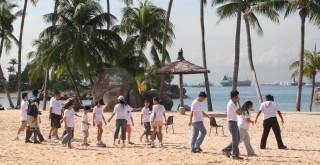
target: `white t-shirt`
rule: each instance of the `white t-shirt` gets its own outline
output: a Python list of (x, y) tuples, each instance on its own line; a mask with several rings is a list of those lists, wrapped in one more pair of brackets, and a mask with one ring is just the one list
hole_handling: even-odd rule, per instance
[(24, 101), (24, 99), (21, 103), (20, 112), (20, 120), (22, 121), (26, 121), (27, 119), (28, 104), (28, 101)]
[(236, 111), (238, 108), (236, 104), (231, 100), (230, 100), (227, 105), (227, 120), (230, 121), (236, 121), (237, 123), (237, 115)]
[(193, 112), (193, 116), (192, 120), (193, 124), (195, 122), (203, 121), (203, 114), (201, 104), (201, 102), (200, 102), (196, 99), (192, 102), (191, 107), (191, 111)]
[[(81, 128), (82, 131), (86, 130), (90, 129), (89, 128), (88, 124), (84, 124), (89, 122), (88, 115), (83, 113), (82, 117)], [(83, 123), (84, 122), (86, 123)]]
[(75, 109), (68, 110), (67, 108), (64, 112), (64, 117), (66, 117), (66, 126), (69, 127), (74, 127), (75, 125), (74, 119), (74, 115), (76, 114), (74, 110)]
[(237, 116), (238, 118), (238, 127), (241, 128), (245, 129), (249, 129), (250, 123), (249, 123), (245, 120), (252, 117), (251, 116), (250, 111), (248, 115), (246, 112), (244, 116), (243, 114)]
[(129, 111), (127, 113), (127, 119), (126, 117), (127, 123), (127, 125), (131, 125), (131, 119), (132, 113), (133, 112)]
[(158, 105), (153, 105), (153, 107), (152, 109), (154, 110), (151, 112), (156, 114), (156, 116), (154, 120), (155, 121), (162, 121), (164, 116), (163, 115), (164, 112), (166, 111), (163, 105), (157, 104)]
[(96, 106), (95, 106), (93, 110), (93, 112), (95, 115), (95, 119), (93, 119), (97, 122), (101, 122), (100, 121), (102, 122), (103, 118), (103, 106), (100, 107), (100, 108)]
[(150, 112), (149, 108), (144, 108), (146, 107), (142, 108), (141, 113), (143, 116), (142, 122), (146, 123), (144, 122), (150, 122)]
[(270, 101), (266, 101), (262, 103), (260, 107), (261, 112), (262, 110), (263, 116), (263, 120), (264, 120), (268, 119), (272, 117), (276, 117), (276, 113), (279, 109), (278, 105), (274, 102)]
[(132, 111), (134, 109), (132, 108), (128, 105), (118, 104), (116, 105), (115, 105), (113, 113), (117, 114), (115, 116), (116, 121), (118, 119), (127, 119), (127, 113)]
[(60, 102), (53, 97), (50, 99), (50, 108), (52, 108), (52, 113), (56, 114), (57, 115), (61, 115), (62, 105)]

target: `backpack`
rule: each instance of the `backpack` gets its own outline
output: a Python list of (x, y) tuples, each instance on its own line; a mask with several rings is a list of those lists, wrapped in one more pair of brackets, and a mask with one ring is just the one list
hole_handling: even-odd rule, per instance
[(35, 119), (38, 115), (38, 99), (35, 97), (30, 97), (28, 100), (28, 109), (27, 113), (29, 116), (33, 116)]

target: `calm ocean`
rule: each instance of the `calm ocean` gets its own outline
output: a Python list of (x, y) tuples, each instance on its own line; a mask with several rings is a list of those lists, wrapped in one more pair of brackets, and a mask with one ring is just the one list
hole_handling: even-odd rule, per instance
[[(268, 94), (272, 94), (279, 106), (281, 111), (288, 112), (295, 112), (295, 101), (296, 97), (297, 87), (287, 86), (261, 86), (261, 91), (263, 95)], [(213, 107), (213, 110), (217, 112), (225, 112), (227, 103), (229, 100), (229, 94), (232, 87), (213, 86), (215, 87), (211, 87), (211, 91)], [(254, 85), (250, 87), (238, 87), (238, 91), (240, 92), (240, 97), (242, 103), (249, 100), (254, 103), (254, 109), (257, 110), (259, 109), (259, 105)], [(311, 93), (311, 88), (303, 87), (301, 111), (304, 112), (309, 112), (309, 105)], [(189, 98), (184, 100), (185, 104), (190, 106), (192, 102), (197, 96), (200, 91), (205, 91), (205, 88), (186, 87), (187, 93), (185, 94), (191, 98)], [(8, 102), (6, 98), (0, 96), (0, 102), (4, 107), (8, 107)], [(320, 112), (320, 104), (313, 104), (313, 112)], [(172, 109), (174, 111), (176, 111), (179, 104), (179, 99), (174, 99), (174, 105)], [(206, 101), (202, 103), (203, 109), (207, 109), (207, 105)], [(84, 104), (89, 104), (92, 102), (89, 100), (83, 100)], [(16, 98), (13, 98), (14, 103), (16, 102)]]

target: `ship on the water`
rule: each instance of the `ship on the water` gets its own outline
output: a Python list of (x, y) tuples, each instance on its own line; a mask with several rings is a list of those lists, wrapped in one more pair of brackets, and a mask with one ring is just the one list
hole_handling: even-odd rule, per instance
[[(221, 85), (225, 87), (232, 86), (232, 81), (234, 80), (230, 77), (226, 75), (225, 75), (223, 79), (220, 83)], [(251, 86), (251, 80), (242, 80), (244, 81), (239, 81), (237, 82), (237, 86)]]

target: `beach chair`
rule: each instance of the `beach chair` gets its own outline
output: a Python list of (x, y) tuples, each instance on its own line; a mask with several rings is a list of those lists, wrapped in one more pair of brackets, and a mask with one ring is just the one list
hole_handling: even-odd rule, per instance
[(215, 118), (213, 117), (211, 117), (210, 124), (210, 130), (209, 137), (211, 134), (211, 130), (213, 127), (216, 128), (216, 136), (218, 136), (218, 134), (217, 130), (220, 126), (222, 128), (223, 136), (224, 134), (224, 130), (222, 125), (218, 125), (216, 122)]
[(169, 125), (173, 126), (172, 127), (173, 133), (174, 135), (173, 121), (173, 117), (175, 116), (168, 116), (167, 121), (166, 125), (165, 123), (166, 129), (166, 133), (168, 133), (167, 130)]

